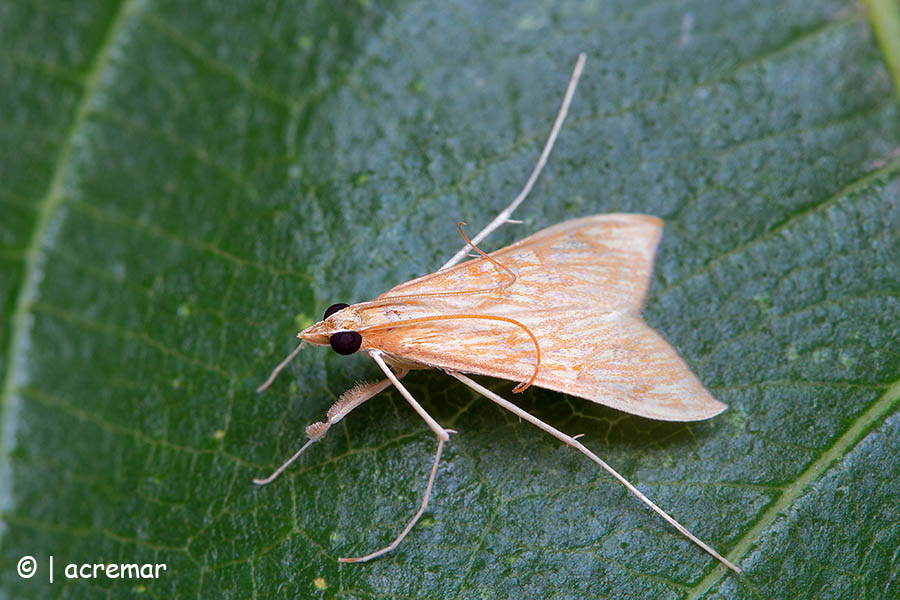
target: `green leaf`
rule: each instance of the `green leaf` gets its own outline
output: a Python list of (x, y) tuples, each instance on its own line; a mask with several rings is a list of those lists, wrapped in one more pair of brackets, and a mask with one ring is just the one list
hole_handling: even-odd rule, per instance
[[(900, 596), (900, 327), (900, 122), (888, 65), (899, 63), (884, 19), (898, 18), (895, 7), (873, 0), (872, 17), (853, 2), (531, 2), (502, 7), (483, 2), (85, 2), (0, 3), (3, 155), (0, 164), (2, 451), (0, 459), (0, 594), (6, 597), (677, 598), (880, 598)], [(335, 301), (358, 302), (435, 268), (461, 246), (454, 224), (464, 218), (475, 232), (516, 195), (536, 160), (578, 52), (588, 53), (585, 75), (547, 170), (517, 215), (525, 224), (504, 226), (482, 245), (493, 250), (552, 223), (596, 213), (630, 211), (659, 215), (667, 224), (645, 317), (671, 340), (729, 411), (705, 423), (654, 423), (580, 400), (536, 389), (511, 399), (556, 427), (576, 434), (672, 515), (747, 570), (744, 577), (726, 572), (586, 459), (436, 371), (409, 374), (408, 388), (441, 424), (454, 429), (427, 514), (394, 553), (362, 565), (340, 565), (335, 558), (373, 551), (399, 534), (420, 500), (436, 441), (398, 393), (386, 392), (356, 410), (279, 479), (264, 488), (251, 484), (291, 455), (338, 395), (359, 379), (378, 376), (372, 361), (309, 347), (263, 396), (253, 390), (294, 344), (294, 334)], [(166, 563), (159, 579), (66, 579), (69, 563)], [(23, 580), (15, 567), (26, 554), (37, 559), (37, 576)], [(508, 398), (513, 383), (498, 381), (490, 387)]]

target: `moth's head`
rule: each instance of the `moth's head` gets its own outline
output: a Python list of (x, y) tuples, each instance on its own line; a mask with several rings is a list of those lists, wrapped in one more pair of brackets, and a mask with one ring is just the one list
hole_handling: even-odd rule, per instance
[(339, 303), (331, 306), (325, 311), (323, 320), (311, 326), (298, 334), (298, 337), (309, 343), (319, 345), (329, 345), (339, 354), (347, 355), (355, 353), (362, 346), (362, 336), (358, 331), (363, 325), (362, 320), (355, 308), (346, 304)]

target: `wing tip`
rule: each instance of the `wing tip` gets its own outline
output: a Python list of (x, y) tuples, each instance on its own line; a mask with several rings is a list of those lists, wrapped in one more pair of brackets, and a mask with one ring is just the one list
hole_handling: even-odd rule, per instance
[(728, 405), (710, 396), (709, 396), (708, 400), (703, 403), (702, 410), (696, 411), (696, 413), (689, 418), (677, 419), (686, 422), (701, 421), (710, 419), (722, 413), (728, 409)]
[(586, 219), (592, 219), (609, 221), (612, 220), (626, 220), (632, 222), (641, 222), (661, 228), (663, 227), (664, 221), (660, 218), (656, 216), (643, 213), (608, 213), (604, 214), (599, 214), (583, 218)]
[(638, 238), (643, 237), (651, 254), (655, 254), (656, 247), (661, 239), (664, 222), (661, 218), (651, 215), (639, 213), (611, 213), (603, 215), (597, 215), (587, 218), (607, 223), (614, 223)]

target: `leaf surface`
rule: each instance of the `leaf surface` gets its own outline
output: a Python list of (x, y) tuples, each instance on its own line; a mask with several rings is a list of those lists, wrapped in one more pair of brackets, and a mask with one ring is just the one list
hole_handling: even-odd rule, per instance
[[(533, 2), (505, 7), (479, 2), (90, 2), (0, 3), (3, 147), (0, 169), (0, 367), (3, 379), (0, 473), (0, 594), (10, 597), (637, 598), (878, 598), (900, 596), (900, 451), (900, 125), (889, 65), (873, 33), (882, 15), (845, 2)], [(453, 429), (428, 512), (396, 552), (364, 565), (338, 565), (336, 557), (369, 552), (393, 540), (419, 503), (435, 444), (432, 434), (395, 391), (380, 395), (349, 416), (280, 479), (262, 489), (251, 484), (291, 455), (341, 391), (378, 373), (371, 361), (308, 348), (261, 397), (253, 390), (294, 344), (293, 335), (335, 302), (358, 302), (437, 267), (461, 245), (454, 223), (465, 219), (474, 232), (518, 193), (536, 160), (579, 51), (589, 55), (585, 75), (549, 166), (517, 217), (482, 245), (491, 250), (568, 218), (621, 211), (655, 214), (667, 222), (645, 318), (673, 343), (729, 411), (712, 420), (688, 425), (653, 422), (538, 389), (511, 398), (509, 382), (490, 382), (492, 389), (582, 440), (690, 529), (745, 568), (744, 578), (728, 574), (587, 460), (437, 372), (412, 373), (407, 386), (439, 422)], [(65, 579), (68, 563), (167, 563), (159, 579)], [(25, 554), (38, 560), (37, 576), (23, 580), (15, 568)], [(48, 583), (48, 556), (55, 556), (55, 583)]]

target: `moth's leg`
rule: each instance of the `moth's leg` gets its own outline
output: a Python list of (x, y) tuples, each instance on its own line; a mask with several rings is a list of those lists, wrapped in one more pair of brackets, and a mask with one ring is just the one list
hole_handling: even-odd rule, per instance
[(420, 405), (400, 382), (382, 358), (381, 352), (370, 349), (369, 353), (391, 382), (426, 422), (438, 438), (437, 448), (421, 504), (418, 510), (399, 535), (388, 545), (365, 556), (354, 558), (339, 558), (338, 561), (347, 563), (368, 561), (392, 550), (403, 540), (425, 511), (429, 501), (444, 443), (449, 439), (448, 432), (452, 432), (441, 427)]
[[(259, 485), (265, 485), (275, 479), (313, 443), (318, 441), (324, 437), (330, 427), (339, 421), (351, 411), (366, 401), (379, 393), (391, 385), (391, 380), (385, 379), (377, 382), (361, 383), (356, 385), (342, 394), (339, 398), (327, 411), (327, 421), (310, 424), (306, 430), (309, 439), (299, 450), (268, 477), (263, 479), (254, 479), (253, 482)], [(399, 369), (396, 378), (402, 378), (408, 371)]]
[(461, 261), (473, 247), (483, 240), (491, 233), (505, 223), (516, 222), (509, 218), (514, 210), (520, 205), (528, 195), (546, 163), (568, 111), (576, 87), (582, 71), (586, 55), (582, 52), (578, 57), (559, 111), (547, 141), (535, 167), (522, 190), (509, 206), (498, 214), (496, 218), (471, 239), (471, 243), (465, 246), (437, 270), (442, 270), (454, 265)]
[(382, 358), (382, 353), (377, 350), (370, 350), (369, 354), (387, 376), (392, 383), (428, 425), (439, 439), (445, 441), (450, 440), (446, 430), (435, 421), (414, 398), (406, 388), (400, 383), (399, 379), (391, 370), (387, 365)]
[(297, 354), (306, 346), (306, 342), (302, 341), (283, 361), (276, 366), (269, 376), (266, 381), (257, 388), (255, 392), (260, 393), (267, 389), (285, 366), (296, 357)]
[(421, 504), (418, 510), (399, 535), (388, 545), (380, 549), (361, 557), (351, 558), (338, 558), (339, 562), (349, 563), (362, 562), (370, 560), (395, 549), (406, 536), (426, 510), (437, 471), (445, 440), (438, 437), (438, 441), (437, 448)]
[(558, 430), (496, 394), (466, 376), (451, 370), (446, 370), (447, 373), (482, 395), (553, 436), (584, 454), (612, 475), (634, 495), (653, 510), (685, 536), (723, 564), (737, 573), (742, 573), (741, 569), (725, 558), (689, 531), (655, 504), (619, 473), (574, 438)]

